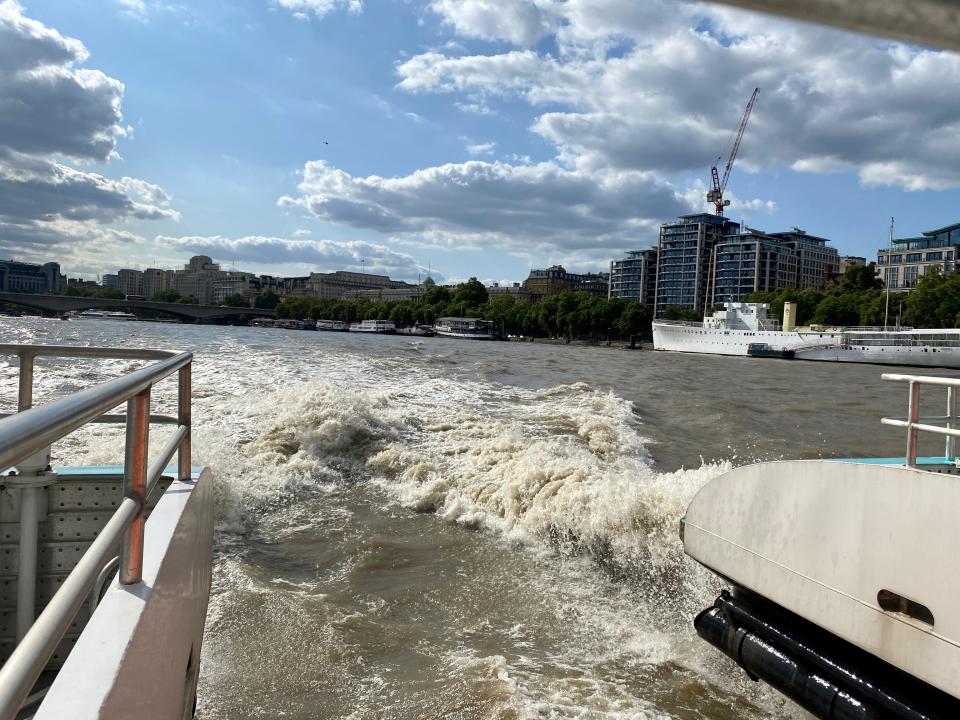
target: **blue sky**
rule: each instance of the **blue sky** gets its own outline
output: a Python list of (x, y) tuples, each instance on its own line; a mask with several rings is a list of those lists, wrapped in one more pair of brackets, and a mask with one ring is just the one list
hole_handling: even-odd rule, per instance
[(874, 257), (894, 214), (900, 236), (960, 221), (957, 128), (960, 70), (957, 57), (722, 8), (659, 0), (639, 4), (623, 0), (408, 0), (244, 0), (195, 4), (144, 0), (34, 0), (0, 3), (0, 36), (31, 51), (0, 57), (0, 94), (23, 102), (2, 107), (13, 119), (0, 126), (0, 173), (10, 208), (0, 202), (0, 255), (62, 262), (68, 274), (90, 276), (122, 267), (175, 267), (202, 251), (225, 265), (277, 275), (360, 268), (414, 280), (429, 268), (442, 279), (523, 280), (530, 268), (560, 262), (575, 270), (599, 270), (621, 252), (655, 243), (658, 223), (700, 209), (711, 162), (722, 153), (754, 84), (762, 88), (730, 186), (730, 216), (771, 232), (797, 226), (832, 239), (840, 252)]

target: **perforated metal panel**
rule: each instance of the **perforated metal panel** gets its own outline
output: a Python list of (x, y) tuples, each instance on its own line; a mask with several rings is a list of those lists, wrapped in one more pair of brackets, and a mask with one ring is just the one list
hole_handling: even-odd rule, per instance
[[(122, 499), (122, 474), (118, 471), (64, 476), (43, 490), (38, 531), (39, 540), (36, 614), (40, 613), (110, 518)], [(15, 647), (16, 627), (17, 577), (19, 567), (19, 491), (0, 484), (0, 662), (5, 661)], [(89, 602), (83, 606), (47, 667), (52, 670), (61, 666), (89, 618)], [(161, 478), (147, 503), (148, 515), (171, 482), (171, 478)]]

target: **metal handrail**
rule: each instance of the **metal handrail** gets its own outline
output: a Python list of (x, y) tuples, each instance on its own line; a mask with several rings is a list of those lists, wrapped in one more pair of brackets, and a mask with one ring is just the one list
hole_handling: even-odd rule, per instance
[[(177, 477), (182, 481), (191, 479), (191, 353), (122, 348), (59, 346), (24, 346), (0, 344), (0, 354), (19, 356), (20, 367), (18, 413), (0, 419), (0, 469), (17, 465), (17, 474), (6, 477), (7, 484), (21, 487), (20, 556), (18, 583), (18, 645), (0, 670), (0, 720), (13, 720), (97, 580), (100, 571), (121, 541), (120, 583), (139, 584), (142, 580), (146, 500), (174, 455), (178, 453)], [(85, 424), (98, 421), (126, 423), (124, 475), (124, 499), (38, 618), (34, 622), (37, 554), (37, 510), (40, 489), (56, 475), (49, 468), (50, 445)], [(102, 384), (33, 408), (33, 362), (36, 357), (74, 357), (159, 360), (153, 364)], [(176, 372), (179, 376), (177, 417), (150, 415), (150, 393), (154, 384)], [(175, 420), (177, 427), (153, 463), (147, 468), (149, 424), (153, 421), (168, 423)], [(126, 401), (126, 416), (108, 415), (109, 411)]]
[[(905, 417), (885, 417), (880, 420), (882, 424), (908, 429), (905, 462), (908, 467), (916, 467), (918, 433), (923, 432), (945, 436), (945, 459), (956, 462), (956, 440), (960, 435), (960, 429), (953, 426), (960, 423), (960, 419), (957, 415), (957, 390), (960, 386), (960, 378), (952, 378), (910, 375), (893, 373), (883, 373), (881, 378), (888, 381), (909, 383), (908, 412)], [(947, 403), (946, 415), (920, 417), (920, 390), (923, 385), (946, 387)]]

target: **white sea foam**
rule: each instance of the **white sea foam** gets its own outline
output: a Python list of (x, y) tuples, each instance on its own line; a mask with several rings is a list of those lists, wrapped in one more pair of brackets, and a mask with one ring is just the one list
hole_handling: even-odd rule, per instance
[[(513, 544), (554, 567), (533, 592), (551, 596), (544, 610), (570, 634), (547, 659), (535, 652), (541, 641), (512, 618), (505, 631), (514, 655), (460, 648), (445, 652), (446, 667), (509, 717), (661, 717), (623, 678), (652, 667), (689, 668), (693, 677), (713, 677), (728, 664), (709, 662), (689, 627), (691, 611), (710, 598), (713, 580), (683, 556), (676, 525), (694, 492), (729, 466), (723, 463), (666, 473), (657, 470), (647, 451), (643, 425), (629, 400), (579, 381), (535, 391), (465, 375), (454, 354), (419, 344), (402, 346), (399, 357), (373, 357), (326, 351), (291, 333), (256, 351), (227, 337), (219, 346), (201, 348), (194, 372), (194, 462), (215, 468), (218, 552), (204, 663), (205, 686), (239, 690), (238, 674), (258, 678), (259, 695), (245, 709), (251, 717), (266, 716), (289, 701), (262, 708), (265, 688), (290, 687), (309, 695), (312, 681), (304, 669), (270, 666), (270, 658), (318, 664), (334, 672), (338, 663), (363, 664), (358, 649), (338, 645), (342, 637), (386, 611), (381, 602), (359, 597), (351, 608), (333, 606), (327, 590), (348, 583), (349, 563), (323, 582), (261, 569), (248, 556), (247, 536), (258, 534), (277, 544), (300, 537), (318, 524), (348, 528), (353, 520), (337, 506), (340, 488), (372, 482), (398, 504)], [(122, 432), (97, 428), (82, 431), (56, 448), (60, 456), (73, 462), (117, 463), (122, 457)], [(127, 366), (115, 363), (96, 370), (80, 363), (38, 377), (38, 398), (109, 378)], [(356, 673), (354, 692), (376, 706), (385, 691), (373, 670)], [(265, 627), (279, 644), (262, 657), (243, 638), (263, 637)], [(9, 365), (0, 365), (0, 387), (11, 393), (17, 376)], [(155, 394), (156, 408), (171, 412), (174, 400), (169, 388)], [(608, 583), (597, 564), (625, 582)], [(221, 717), (216, 708), (207, 706), (204, 717)], [(155, 431), (153, 448), (160, 447), (163, 431)], [(161, 344), (144, 335), (136, 344)]]

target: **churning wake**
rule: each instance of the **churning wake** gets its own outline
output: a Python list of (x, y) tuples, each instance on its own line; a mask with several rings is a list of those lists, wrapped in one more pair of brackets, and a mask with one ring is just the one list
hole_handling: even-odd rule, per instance
[[(201, 351), (194, 370), (194, 461), (214, 469), (217, 504), (215, 574), (203, 657), (200, 717), (376, 717), (621, 718), (769, 716), (782, 714), (782, 704), (749, 685), (693, 636), (691, 616), (711, 600), (718, 584), (711, 576), (683, 556), (677, 521), (695, 492), (729, 465), (711, 463), (696, 469), (659, 472), (650, 457), (642, 407), (584, 381), (526, 389), (479, 377), (445, 354), (410, 345), (382, 356), (336, 351), (283, 335), (256, 348), (227, 336)], [(99, 463), (118, 462), (122, 434), (86, 429), (57, 450), (65, 461)], [(40, 387), (41, 396), (106, 378), (130, 365), (117, 363), (96, 371), (82, 364), (61, 366), (58, 381)], [(157, 409), (170, 411), (172, 400), (157, 393)], [(10, 385), (12, 373), (0, 367), (0, 384)]]

